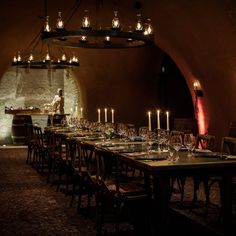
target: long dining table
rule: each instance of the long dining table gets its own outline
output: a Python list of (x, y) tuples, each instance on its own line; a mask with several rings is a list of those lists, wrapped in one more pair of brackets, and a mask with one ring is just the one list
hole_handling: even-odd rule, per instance
[(155, 226), (152, 230), (152, 235), (167, 235), (169, 225), (170, 187), (170, 179), (177, 177), (191, 177), (203, 175), (210, 176), (220, 176), (222, 181), (221, 188), (221, 208), (223, 231), (224, 235), (234, 235), (233, 230), (232, 199), (232, 194), (233, 188), (232, 183), (232, 179), (236, 172), (236, 156), (231, 156), (223, 155), (220, 153), (211, 152), (209, 153), (201, 152), (189, 157), (186, 151), (179, 151), (179, 160), (175, 161), (170, 161), (168, 158), (168, 152), (162, 152), (158, 150), (148, 154), (145, 147), (146, 144), (140, 141), (132, 141), (134, 142), (127, 141), (125, 142), (118, 139), (104, 140), (94, 138), (87, 134), (83, 136), (81, 132), (80, 135), (74, 135), (76, 140), (80, 142), (81, 140), (97, 147), (102, 148), (116, 155), (119, 160), (134, 168), (142, 171), (147, 176), (152, 176), (153, 194), (154, 201), (152, 206), (155, 210), (154, 219)]
[[(170, 183), (171, 179), (180, 177), (213, 176), (220, 176), (222, 181), (221, 188), (221, 203), (222, 225), (224, 235), (234, 235), (233, 231), (232, 210), (232, 194), (233, 188), (232, 183), (232, 179), (236, 172), (236, 156), (221, 155), (221, 153), (209, 152), (201, 152), (197, 153), (191, 157), (188, 156), (186, 151), (179, 151), (179, 160), (174, 162), (168, 159), (168, 153), (155, 151), (150, 154), (144, 151), (145, 149), (142, 144), (132, 142), (120, 143), (111, 141), (112, 146), (108, 143), (103, 146), (105, 149), (116, 154), (118, 159), (123, 162), (136, 169), (143, 171), (144, 175), (147, 176), (147, 181), (151, 175), (152, 178), (153, 195), (154, 199), (152, 207), (154, 209), (154, 223), (155, 227), (152, 227), (152, 235), (167, 235), (169, 226), (170, 187), (171, 189)], [(101, 143), (95, 142), (95, 145), (100, 145), (102, 147)]]

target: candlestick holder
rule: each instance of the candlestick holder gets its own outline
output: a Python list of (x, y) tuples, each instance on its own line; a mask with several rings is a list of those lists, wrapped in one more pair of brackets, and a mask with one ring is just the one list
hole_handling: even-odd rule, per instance
[(157, 129), (157, 143), (158, 147), (157, 148), (158, 152), (161, 152), (161, 145), (160, 147), (161, 141), (161, 129), (159, 129), (161, 128)]

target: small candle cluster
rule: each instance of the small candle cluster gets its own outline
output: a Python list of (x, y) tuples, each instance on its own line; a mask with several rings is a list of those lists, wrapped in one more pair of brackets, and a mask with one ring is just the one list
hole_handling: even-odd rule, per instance
[[(107, 123), (108, 121), (108, 109), (106, 108), (104, 108), (104, 122)], [(101, 109), (100, 108), (97, 110), (98, 114), (98, 123), (101, 123)], [(111, 109), (111, 123), (114, 123), (114, 114), (115, 110), (113, 109)]]
[(83, 118), (83, 109), (81, 106), (80, 111), (79, 115), (78, 113), (78, 108), (79, 107), (75, 106), (75, 110), (73, 110), (73, 108), (70, 109), (71, 115), (77, 117), (78, 115), (79, 118)]
[[(159, 110), (156, 111), (157, 121), (157, 129), (161, 129), (161, 125), (160, 121), (161, 111)], [(152, 129), (152, 124), (151, 115), (152, 115), (151, 111), (148, 111), (148, 128), (150, 132)], [(167, 111), (165, 112), (166, 116), (166, 130), (168, 131), (170, 130), (169, 125), (169, 111)]]

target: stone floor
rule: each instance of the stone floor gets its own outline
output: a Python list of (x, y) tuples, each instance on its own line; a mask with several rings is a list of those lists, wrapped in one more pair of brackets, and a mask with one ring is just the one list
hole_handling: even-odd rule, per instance
[[(11, 236), (15, 235), (24, 236), (39, 235), (90, 236), (96, 235), (94, 219), (86, 217), (76, 212), (76, 200), (74, 205), (70, 207), (70, 203), (71, 197), (61, 192), (56, 192), (56, 186), (46, 182), (46, 176), (40, 174), (30, 165), (26, 163), (27, 148), (23, 147), (15, 147), (11, 148), (0, 148), (0, 236)], [(214, 217), (202, 218), (200, 217), (196, 218), (197, 214), (182, 206), (182, 209), (177, 205), (179, 194), (173, 195), (172, 202), (175, 209), (171, 220), (173, 224), (179, 226), (173, 231), (180, 230), (183, 226), (187, 228), (187, 222), (190, 222), (191, 216), (197, 223), (196, 219), (200, 219), (198, 223), (189, 224), (190, 230), (199, 228), (201, 225), (206, 223), (212, 227), (217, 223), (217, 216), (218, 212), (214, 213)], [(186, 189), (185, 202), (189, 202), (192, 198), (191, 191), (191, 184), (188, 184)], [(215, 193), (211, 196), (214, 203), (219, 204), (219, 201), (216, 188)], [(129, 231), (129, 226), (124, 226), (123, 234), (132, 235)], [(203, 198), (203, 192), (201, 190), (198, 197)]]

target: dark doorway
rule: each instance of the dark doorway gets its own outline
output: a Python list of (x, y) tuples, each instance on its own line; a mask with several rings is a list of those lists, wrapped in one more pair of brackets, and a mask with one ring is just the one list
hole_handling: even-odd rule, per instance
[(184, 77), (172, 59), (166, 54), (163, 58), (161, 66), (161, 71), (159, 75), (158, 98), (160, 102), (160, 106), (171, 111), (172, 117), (193, 118), (194, 116), (194, 109), (191, 94), (187, 85), (186, 81)]
[(161, 70), (159, 75), (158, 98), (159, 103), (160, 101), (161, 108), (166, 109), (170, 111), (171, 125), (173, 129), (173, 123), (175, 118), (194, 118), (195, 117), (193, 104), (192, 97), (184, 77), (174, 62), (169, 55), (165, 54), (162, 61), (161, 66)]

